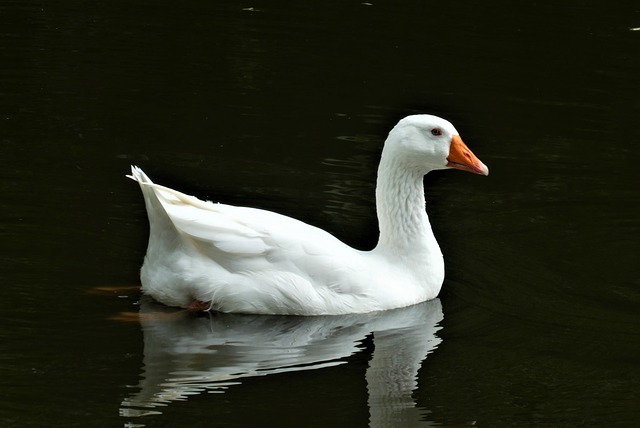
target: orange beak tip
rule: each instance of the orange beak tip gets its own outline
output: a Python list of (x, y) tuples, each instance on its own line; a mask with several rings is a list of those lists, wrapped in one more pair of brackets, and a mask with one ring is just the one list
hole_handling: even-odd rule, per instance
[(489, 170), (487, 166), (484, 163), (480, 162), (479, 169), (479, 174), (486, 176), (490, 175), (489, 174)]
[(448, 163), (446, 166), (486, 176), (490, 175), (488, 167), (479, 160), (468, 148), (461, 139), (459, 135), (454, 135), (451, 142), (449, 155), (447, 159)]

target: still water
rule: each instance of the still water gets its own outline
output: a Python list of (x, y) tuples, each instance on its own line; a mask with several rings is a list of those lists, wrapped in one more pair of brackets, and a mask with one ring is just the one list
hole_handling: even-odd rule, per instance
[[(417, 427), (444, 426), (515, 427), (636, 426), (640, 415), (640, 290), (637, 159), (640, 155), (640, 7), (635, 1), (491, 2), (379, 1), (203, 1), (165, 2), (7, 0), (0, 3), (0, 88), (2, 287), (0, 334), (0, 426), (47, 426), (216, 426), (245, 427), (268, 423), (281, 426)], [(147, 236), (146, 216), (138, 185), (124, 178), (131, 163), (141, 166), (157, 182), (208, 199), (275, 210), (322, 227), (357, 248), (370, 248), (377, 242), (373, 179), (384, 136), (399, 118), (418, 111), (450, 118), (468, 145), (492, 171), (488, 178), (452, 171), (432, 173), (425, 179), (428, 211), (447, 263), (447, 277), (439, 299), (415, 307), (373, 315), (317, 318), (259, 317), (217, 314), (194, 318), (141, 298), (136, 288)]]

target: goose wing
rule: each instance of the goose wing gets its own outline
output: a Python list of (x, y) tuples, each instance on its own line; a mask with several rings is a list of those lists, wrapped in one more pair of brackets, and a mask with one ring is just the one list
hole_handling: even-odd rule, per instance
[(193, 242), (199, 250), (217, 263), (233, 270), (283, 270), (295, 273), (315, 282), (329, 283), (334, 288), (339, 287), (337, 278), (343, 270), (351, 271), (359, 267), (360, 252), (353, 249), (323, 230), (292, 218), (269, 211), (203, 201), (197, 198), (154, 183), (148, 180), (139, 180), (143, 187), (151, 189), (173, 225), (182, 237)]

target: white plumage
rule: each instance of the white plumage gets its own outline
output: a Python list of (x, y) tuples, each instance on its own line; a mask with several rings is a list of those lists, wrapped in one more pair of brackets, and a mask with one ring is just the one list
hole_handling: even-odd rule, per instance
[(208, 309), (226, 312), (309, 315), (361, 313), (407, 306), (437, 297), (444, 278), (444, 262), (427, 217), (422, 176), (433, 169), (456, 168), (487, 175), (489, 170), (466, 147), (451, 124), (440, 118), (428, 115), (416, 115), (402, 119), (390, 133), (385, 143), (378, 171), (376, 201), (380, 232), (379, 244), (371, 251), (356, 251), (325, 231), (292, 218), (264, 210), (206, 202), (153, 183), (138, 167), (132, 167), (132, 178), (140, 184), (144, 196), (150, 224), (149, 244), (141, 272), (143, 291), (164, 304), (194, 309)]

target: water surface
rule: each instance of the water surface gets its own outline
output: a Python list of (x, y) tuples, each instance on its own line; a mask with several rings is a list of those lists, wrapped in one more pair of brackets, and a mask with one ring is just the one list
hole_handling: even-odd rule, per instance
[[(636, 426), (640, 401), (640, 291), (637, 163), (640, 78), (640, 8), (631, 0), (603, 6), (597, 1), (448, 3), (410, 0), (391, 2), (208, 2), (4, 1), (0, 6), (2, 67), (0, 71), (2, 293), (0, 420), (3, 426), (167, 426), (205, 424), (241, 427), (272, 419), (282, 426), (446, 426), (515, 427)], [(447, 263), (447, 277), (439, 300), (409, 310), (403, 325), (391, 314), (337, 321), (215, 316), (191, 319), (169, 309), (169, 320), (138, 319), (136, 315), (161, 309), (141, 300), (135, 288), (146, 243), (148, 225), (137, 185), (124, 177), (132, 163), (141, 166), (155, 181), (203, 198), (275, 210), (322, 227), (357, 248), (370, 248), (377, 242), (373, 179), (384, 136), (399, 118), (420, 111), (450, 118), (468, 145), (492, 171), (487, 178), (455, 171), (437, 172), (426, 177), (428, 211)], [(321, 341), (302, 341), (287, 349), (275, 339), (246, 349), (252, 337), (296, 337), (300, 331), (317, 331)]]

